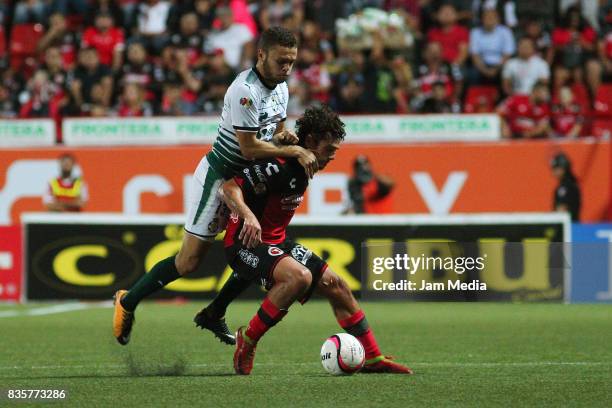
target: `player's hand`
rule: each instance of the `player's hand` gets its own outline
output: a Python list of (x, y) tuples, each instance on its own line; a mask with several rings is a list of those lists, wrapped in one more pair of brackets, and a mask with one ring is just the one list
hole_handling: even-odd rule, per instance
[(302, 148), (298, 146), (299, 149), (297, 158), (299, 163), (303, 166), (308, 177), (311, 179), (318, 170), (318, 163), (315, 155), (310, 151), (306, 149)]
[(294, 132), (290, 130), (285, 129), (280, 132), (274, 135), (273, 136), (273, 143), (277, 145), (293, 145), (297, 144), (299, 140), (298, 136)]
[(239, 239), (241, 239), (243, 244), (248, 248), (253, 248), (257, 246), (261, 243), (261, 227), (256, 217), (252, 216), (252, 215), (244, 219), (244, 223), (239, 235)]

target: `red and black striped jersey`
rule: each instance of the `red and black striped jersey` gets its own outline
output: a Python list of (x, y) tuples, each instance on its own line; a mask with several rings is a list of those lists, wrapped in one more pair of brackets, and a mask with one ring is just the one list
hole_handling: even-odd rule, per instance
[[(256, 162), (244, 168), (239, 176), (233, 177), (237, 184), (241, 187), (245, 202), (257, 218), (262, 229), (262, 242), (269, 244), (278, 244), (284, 241), (286, 236), (286, 228), (294, 215), (296, 207), (295, 202), (301, 199), (308, 186), (308, 178), (303, 168), (296, 159), (287, 159), (278, 158)], [(229, 219), (225, 237), (225, 246), (231, 246), (237, 239), (244, 221), (235, 214), (231, 214)]]

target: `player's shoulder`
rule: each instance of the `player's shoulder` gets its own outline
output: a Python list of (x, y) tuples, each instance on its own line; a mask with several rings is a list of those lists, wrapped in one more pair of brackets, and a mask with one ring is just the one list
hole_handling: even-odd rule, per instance
[(252, 69), (248, 69), (239, 73), (230, 86), (228, 91), (233, 95), (239, 96), (243, 96), (248, 95), (255, 97), (259, 97), (261, 93), (261, 88), (258, 83), (259, 81), (256, 73)]

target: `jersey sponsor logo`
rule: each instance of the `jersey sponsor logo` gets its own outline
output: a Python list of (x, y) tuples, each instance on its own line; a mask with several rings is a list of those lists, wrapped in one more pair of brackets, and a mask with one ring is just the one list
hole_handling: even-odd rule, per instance
[(291, 256), (296, 260), (302, 264), (305, 265), (311, 257), (313, 252), (304, 247), (298, 244), (291, 251)]
[(268, 252), (269, 255), (274, 256), (278, 256), (283, 254), (284, 253), (280, 248), (274, 247), (269, 247)]
[(291, 189), (295, 189), (296, 187), (296, 178), (292, 178), (289, 184), (289, 185)]
[(274, 175), (273, 174), (273, 172), (277, 174), (280, 172), (279, 168), (276, 164), (272, 163), (268, 163), (265, 170), (267, 175), (270, 176)]
[(261, 166), (259, 165), (254, 165), (253, 168), (255, 172), (257, 179), (261, 182), (265, 182), (266, 180), (266, 178), (261, 169)]
[(255, 183), (250, 173), (250, 170), (247, 168), (246, 168), (242, 170), (252, 187), (253, 186), (254, 188), (255, 184)]
[(256, 268), (259, 262), (259, 258), (255, 255), (249, 251), (245, 249), (241, 249), (238, 253), (239, 256), (242, 261), (253, 268)]
[(239, 102), (240, 102), (241, 105), (248, 108), (249, 106), (250, 108), (253, 104), (253, 103), (251, 99), (246, 97), (242, 97)]

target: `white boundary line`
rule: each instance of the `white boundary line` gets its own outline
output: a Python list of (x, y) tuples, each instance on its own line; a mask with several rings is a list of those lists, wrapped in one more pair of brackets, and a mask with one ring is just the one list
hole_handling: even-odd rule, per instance
[(106, 302), (84, 303), (70, 303), (60, 304), (36, 308), (31, 309), (0, 311), (0, 318), (12, 317), (35, 316), (41, 316), (75, 311), (96, 308), (105, 308), (112, 307), (112, 301), (104, 301)]
[[(472, 363), (452, 362), (411, 362), (408, 364), (412, 366), (439, 367), (465, 367), (484, 368), (489, 367), (493, 368), (502, 367), (537, 367), (560, 366), (612, 366), (612, 361), (597, 362), (579, 361), (575, 362), (559, 361), (534, 361), (532, 362), (476, 362)], [(128, 364), (105, 363), (101, 364), (54, 365), (28, 366), (0, 366), (0, 371), (21, 370), (45, 370), (78, 369), (92, 368), (103, 369), (126, 368)], [(286, 367), (289, 364), (293, 366), (317, 366), (321, 363), (315, 362), (302, 363), (290, 362), (265, 362), (256, 364), (259, 366), (282, 366)], [(231, 367), (231, 362), (227, 363), (187, 363), (184, 368), (221, 367)], [(155, 362), (150, 362), (142, 361), (143, 369), (149, 365), (153, 368), (171, 368), (174, 364), (158, 364)]]
[[(480, 213), (476, 214), (461, 214), (439, 215), (422, 214), (412, 215), (355, 215), (333, 216), (307, 216), (301, 215), (293, 217), (292, 224), (297, 225), (378, 225), (415, 224), (426, 225), (453, 225), (470, 224), (474, 225), (489, 224), (541, 224), (558, 222), (564, 224), (564, 233), (568, 238), (571, 234), (571, 222), (568, 214), (558, 213)], [(21, 218), (21, 223), (64, 224), (107, 224), (152, 225), (183, 224), (185, 219), (183, 214), (148, 214), (128, 215), (121, 213), (90, 213), (68, 214), (30, 213), (22, 213)]]

